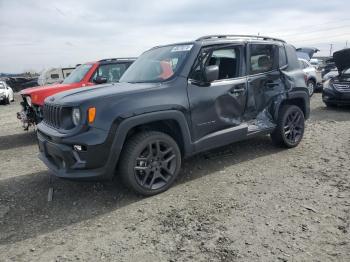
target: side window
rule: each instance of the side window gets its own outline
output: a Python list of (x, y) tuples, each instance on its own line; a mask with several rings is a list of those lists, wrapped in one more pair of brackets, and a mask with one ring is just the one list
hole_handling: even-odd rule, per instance
[(50, 78), (51, 76), (51, 79), (58, 79), (59, 77), (59, 75), (57, 74), (51, 74)]
[(239, 51), (240, 51), (238, 47), (232, 47), (228, 48), (224, 48), (211, 50), (207, 49), (202, 51), (201, 57), (197, 59), (196, 63), (194, 65), (191, 73), (190, 78), (195, 80), (202, 81), (204, 80), (204, 70), (205, 66), (217, 65), (219, 68), (219, 76), (218, 80), (229, 79), (235, 78), (239, 76), (240, 72), (239, 63)]
[(286, 52), (284, 46), (279, 46), (279, 67), (281, 67), (287, 65), (287, 59)]
[(278, 68), (278, 65), (276, 53), (277, 46), (273, 45), (265, 44), (251, 44), (250, 47), (250, 74), (255, 74), (267, 72)]
[(115, 82), (119, 81), (119, 80), (128, 67), (129, 66), (125, 63), (120, 63), (116, 64), (110, 64), (100, 65), (95, 72), (92, 78), (92, 80), (94, 80), (98, 77), (103, 77), (107, 78), (107, 83), (111, 82)]

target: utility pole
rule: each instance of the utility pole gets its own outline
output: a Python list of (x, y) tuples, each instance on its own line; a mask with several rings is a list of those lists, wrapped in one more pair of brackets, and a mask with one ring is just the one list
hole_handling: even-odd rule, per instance
[(348, 39), (346, 42), (345, 48), (349, 47), (348, 46)]
[(332, 55), (333, 44), (330, 44), (330, 51), (329, 56), (333, 56)]

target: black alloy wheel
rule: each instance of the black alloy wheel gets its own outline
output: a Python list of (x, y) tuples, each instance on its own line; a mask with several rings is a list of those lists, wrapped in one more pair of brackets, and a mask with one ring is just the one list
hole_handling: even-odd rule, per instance
[(125, 184), (133, 190), (140, 194), (148, 196), (157, 194), (166, 190), (169, 188), (176, 178), (181, 167), (181, 153), (177, 144), (173, 138), (164, 133), (153, 131), (146, 131), (132, 136), (127, 142), (124, 148), (119, 164), (119, 170)]

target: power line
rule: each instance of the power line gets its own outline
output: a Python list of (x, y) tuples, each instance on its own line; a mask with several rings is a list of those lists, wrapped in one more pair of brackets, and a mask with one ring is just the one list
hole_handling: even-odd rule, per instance
[(347, 28), (347, 26), (350, 30), (350, 25), (345, 25), (341, 26), (329, 28), (326, 28), (317, 30), (313, 30), (302, 32), (295, 33), (291, 34), (284, 34), (278, 36), (284, 37), (297, 35), (308, 34), (312, 34), (314, 33), (327, 31), (332, 30), (343, 28)]

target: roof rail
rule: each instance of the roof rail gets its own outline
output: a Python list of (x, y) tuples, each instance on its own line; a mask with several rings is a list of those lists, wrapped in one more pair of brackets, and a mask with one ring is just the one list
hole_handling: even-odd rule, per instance
[(131, 60), (135, 60), (138, 58), (134, 57), (125, 57), (121, 58), (111, 58), (99, 60), (99, 62), (103, 62), (116, 61)]
[(207, 35), (209, 36), (204, 36), (197, 39), (195, 40), (197, 41), (208, 40), (212, 39), (229, 38), (252, 38), (264, 40), (270, 40), (277, 41), (281, 42), (286, 43), (284, 40), (277, 38), (270, 37), (266, 36), (254, 35)]

